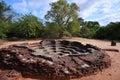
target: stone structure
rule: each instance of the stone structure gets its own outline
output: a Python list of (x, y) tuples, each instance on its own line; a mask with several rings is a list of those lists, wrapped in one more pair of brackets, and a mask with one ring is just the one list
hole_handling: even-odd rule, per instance
[(112, 40), (111, 42), (111, 46), (116, 46), (116, 42)]
[(21, 74), (14, 70), (4, 70), (6, 71), (2, 71), (0, 74), (0, 80), (19, 80), (21, 76)]
[(92, 74), (105, 68), (107, 68), (111, 65), (111, 61), (109, 55), (107, 55), (104, 51), (97, 47), (90, 44), (88, 44), (84, 45), (79, 42), (74, 42), (63, 40), (44, 40), (39, 43), (34, 43), (30, 44), (26, 43), (17, 45), (12, 45), (5, 48), (0, 49), (0, 67), (1, 65), (8, 69), (14, 69), (20, 72), (21, 72), (22, 75), (27, 76), (25, 75), (34, 76), (42, 76), (45, 80), (45, 78), (53, 80), (63, 80), (72, 78), (76, 78)]

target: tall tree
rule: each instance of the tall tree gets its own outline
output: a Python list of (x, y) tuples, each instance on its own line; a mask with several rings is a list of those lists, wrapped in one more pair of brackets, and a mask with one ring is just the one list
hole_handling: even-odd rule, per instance
[(9, 22), (11, 21), (12, 17), (12, 15), (8, 15), (10, 14), (7, 12), (11, 11), (10, 5), (9, 7), (4, 1), (0, 1), (0, 38), (2, 38), (6, 37), (6, 34), (5, 34), (7, 31), (7, 27), (10, 26)]
[(63, 25), (68, 26), (69, 21), (70, 22), (78, 19), (78, 15), (77, 12), (79, 11), (79, 7), (74, 3), (69, 4), (69, 2), (68, 4), (66, 0), (59, 0), (56, 2), (54, 2), (50, 4), (51, 8), (51, 10), (47, 12), (46, 16), (45, 14), (45, 19), (48, 20), (50, 20), (58, 24), (62, 24)]
[(102, 39), (116, 40), (120, 40), (120, 34), (119, 36), (120, 32), (120, 22), (110, 22), (107, 26), (103, 27), (100, 28), (96, 33), (95, 38)]
[[(11, 10), (10, 6), (9, 6), (3, 1), (1, 1), (0, 4), (0, 19), (5, 20), (6, 19), (5, 12), (10, 11)], [(12, 17), (10, 16), (6, 18)]]
[(115, 40), (120, 40), (120, 22), (110, 22), (106, 27), (108, 31), (107, 33), (109, 33), (107, 35), (108, 39)]
[(84, 19), (80, 18), (78, 18), (79, 23), (81, 24), (81, 28), (80, 35), (82, 37), (89, 38), (93, 38), (96, 33), (96, 31), (98, 31), (100, 27), (100, 26), (99, 22), (95, 21), (84, 21)]
[[(79, 7), (74, 3), (69, 4), (66, 0), (59, 0), (56, 2), (54, 2), (50, 4), (51, 8), (51, 10), (49, 10), (45, 16), (45, 19), (49, 21), (49, 20), (53, 22), (54, 23), (59, 25), (59, 27), (62, 27), (63, 31), (63, 33), (69, 33), (75, 35), (75, 34), (80, 32), (80, 26), (78, 22), (78, 16), (77, 12), (79, 11)], [(63, 35), (64, 37), (64, 34)]]

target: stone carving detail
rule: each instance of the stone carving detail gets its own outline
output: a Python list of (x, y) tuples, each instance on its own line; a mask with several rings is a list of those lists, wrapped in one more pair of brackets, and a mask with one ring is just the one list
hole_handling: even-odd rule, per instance
[(88, 44), (84, 45), (79, 42), (62, 40), (44, 40), (39, 43), (30, 43), (32, 44), (25, 43), (17, 45), (12, 45), (5, 48), (0, 49), (0, 67), (1, 65), (9, 69), (14, 69), (20, 72), (21, 72), (22, 75), (43, 76), (44, 77), (51, 78), (54, 80), (57, 78), (57, 80), (63, 78), (76, 78), (84, 76), (91, 74), (93, 74), (96, 72), (105, 68), (107, 68), (111, 65), (111, 61), (110, 58), (104, 51), (97, 47), (90, 44)]

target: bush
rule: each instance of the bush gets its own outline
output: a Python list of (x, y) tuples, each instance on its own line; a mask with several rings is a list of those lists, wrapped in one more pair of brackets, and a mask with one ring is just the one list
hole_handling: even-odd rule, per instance
[(82, 27), (80, 33), (80, 37), (87, 38), (92, 38), (92, 33), (89, 28), (85, 27)]
[(47, 23), (45, 28), (44, 37), (45, 38), (59, 38), (63, 36), (63, 33), (64, 29), (62, 28), (63, 27), (55, 23)]
[(67, 37), (71, 38), (72, 36), (68, 31), (64, 31), (63, 33), (63, 37)]
[(71, 23), (70, 21), (66, 29), (66, 31), (67, 31), (73, 36), (78, 36), (76, 37), (80, 36), (80, 23), (79, 25), (78, 21), (72, 21)]
[(117, 22), (113, 23), (113, 22), (109, 24), (105, 27), (101, 27), (97, 32), (96, 31), (95, 38), (102, 39), (116, 40), (120, 40), (120, 22)]
[(94, 36), (94, 38), (101, 39), (106, 39), (107, 37), (107, 29), (105, 27), (101, 27), (96, 33)]
[(25, 15), (18, 20), (19, 21), (14, 22), (12, 27), (10, 28), (9, 35), (10, 36), (22, 38), (37, 38), (42, 36), (43, 26), (41, 22), (37, 19), (38, 18), (30, 14), (26, 15)]
[(8, 30), (5, 29), (6, 25), (4, 22), (5, 21), (0, 20), (0, 38), (6, 38), (6, 31)]
[(5, 35), (1, 29), (0, 30), (0, 38), (6, 38), (6, 33)]

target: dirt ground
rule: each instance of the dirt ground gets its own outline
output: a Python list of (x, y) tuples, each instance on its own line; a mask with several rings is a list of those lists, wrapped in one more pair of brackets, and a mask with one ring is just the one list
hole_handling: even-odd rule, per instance
[[(120, 80), (120, 52), (107, 51), (105, 51), (109, 54), (107, 55), (110, 55), (111, 59), (112, 62), (111, 67), (110, 67), (107, 69), (105, 69), (101, 72), (99, 72), (94, 75), (92, 75), (78, 79), (70, 79), (73, 80)], [(95, 40), (93, 39), (77, 38), (72, 38), (70, 39), (65, 39), (67, 40), (74, 41), (78, 41), (84, 44), (92, 44), (99, 47), (103, 49), (118, 49), (120, 51), (120, 41), (119, 43), (118, 41), (116, 46), (109, 46), (111, 45), (110, 41)], [(2, 42), (4, 41), (1, 41), (0, 46), (0, 48), (13, 44), (25, 43), (27, 42), (32, 43), (41, 41), (39, 40), (26, 40), (24, 41), (16, 41), (12, 42), (6, 41)], [(18, 80), (35, 80), (37, 79), (25, 78), (21, 78), (21, 79)], [(37, 80), (39, 80), (38, 78)]]

